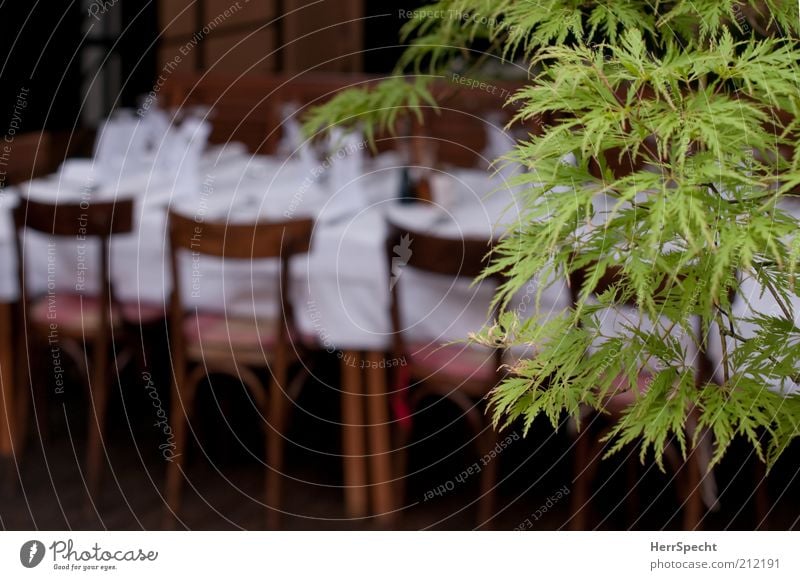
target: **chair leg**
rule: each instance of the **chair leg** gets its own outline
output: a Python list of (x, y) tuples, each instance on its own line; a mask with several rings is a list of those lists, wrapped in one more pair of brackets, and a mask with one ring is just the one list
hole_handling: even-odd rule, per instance
[(15, 489), (15, 477), (16, 473), (14, 467), (14, 461), (12, 457), (0, 457), (0, 490), (1, 488), (0, 497), (5, 496), (11, 497)]
[(265, 493), (267, 508), (266, 521), (268, 529), (279, 529), (281, 521), (281, 489), (284, 464), (284, 441), (287, 418), (289, 410), (289, 399), (286, 390), (288, 386), (286, 361), (282, 357), (278, 356), (275, 363), (274, 376), (270, 384), (270, 390), (267, 407), (264, 411), (269, 420), (266, 430), (266, 460), (267, 468), (265, 482)]
[(182, 369), (176, 369), (172, 397), (170, 417), (170, 424), (175, 446), (173, 456), (167, 459), (166, 478), (166, 503), (162, 525), (163, 529), (171, 529), (174, 525), (179, 514), (182, 500), (183, 477), (189, 416), (191, 411), (197, 386), (204, 373), (200, 367), (188, 380)]
[(20, 349), (17, 372), (18, 389), (16, 389), (17, 397), (15, 401), (15, 437), (14, 449), (18, 462), (23, 457), (28, 444), (30, 435), (29, 431), (30, 413), (32, 407), (34, 411), (36, 434), (44, 445), (49, 440), (49, 425), (47, 419), (47, 397), (43, 386), (46, 382), (42, 376), (43, 361), (37, 359), (47, 347), (37, 339), (32, 339), (29, 350)]
[(767, 485), (767, 474), (765, 465), (760, 461), (758, 457), (754, 457), (754, 478), (756, 482), (755, 497), (754, 496), (756, 523), (754, 529), (758, 530), (762, 529), (766, 526), (769, 509), (769, 497)]
[(15, 409), (15, 426), (13, 446), (15, 455), (19, 463), (25, 453), (28, 441), (29, 417), (31, 402), (31, 391), (33, 387), (33, 383), (28, 372), (28, 362), (24, 356), (18, 357), (17, 380), (14, 405)]
[(629, 528), (636, 519), (639, 512), (639, 489), (638, 485), (639, 473), (636, 458), (632, 457), (628, 457), (625, 461), (625, 466), (627, 489), (627, 496), (625, 500), (625, 513)]
[(103, 470), (104, 436), (108, 404), (110, 385), (107, 374), (107, 353), (99, 344), (94, 353), (95, 360), (92, 381), (90, 386), (91, 408), (88, 426), (88, 438), (86, 464), (87, 482), (89, 493), (89, 498), (93, 503), (98, 494)]
[(371, 368), (364, 369), (368, 396), (366, 400), (369, 451), (371, 455), (369, 459), (371, 482), (371, 493), (373, 500), (373, 510), (380, 525), (385, 528), (393, 527), (397, 517), (396, 508), (397, 504), (395, 482), (391, 453), (391, 427), (389, 421), (389, 397), (387, 392), (386, 371), (379, 365), (382, 355), (376, 352), (368, 352), (367, 357)]
[[(497, 458), (491, 458), (491, 453), (497, 442), (496, 434), (491, 426), (487, 426), (480, 436), (478, 443), (478, 448), (481, 455), (479, 459), (483, 467), (480, 476), (480, 499), (478, 505), (478, 528), (489, 529), (493, 526), (491, 521), (495, 514), (495, 488), (497, 480)], [(483, 464), (486, 457), (490, 459)]]
[(0, 301), (0, 457), (9, 459), (13, 458), (14, 418), (13, 400), (16, 382), (14, 375), (14, 370), (16, 366), (14, 359), (14, 352), (15, 348), (12, 343), (12, 334), (14, 326), (13, 308), (11, 304)]
[(47, 382), (41, 378), (42, 373), (40, 365), (35, 365), (35, 370), (32, 369), (33, 382), (31, 390), (34, 404), (37, 434), (45, 446), (50, 442), (50, 427), (48, 405), (48, 398), (44, 386)]
[[(491, 452), (497, 441), (496, 434), (472, 399), (460, 392), (456, 391), (447, 393), (439, 393), (461, 408), (470, 427), (477, 437), (476, 446), (480, 454), (481, 471), (480, 476), (480, 498), (478, 504), (477, 524), (479, 528), (487, 529), (491, 527), (491, 520), (494, 515), (495, 491), (497, 468), (497, 458), (491, 458)], [(489, 457), (488, 461), (483, 462), (485, 457)]]
[(702, 500), (701, 476), (700, 468), (695, 457), (695, 450), (692, 450), (684, 463), (683, 469), (686, 482), (685, 487), (686, 494), (683, 515), (683, 529), (687, 531), (695, 531), (701, 529), (701, 524), (703, 507)]
[[(33, 407), (35, 423), (36, 435), (44, 446), (48, 443), (50, 434), (48, 416), (48, 409), (46, 391), (44, 385), (48, 384), (47, 377), (43, 370), (48, 362), (44, 360), (43, 353), (49, 352), (49, 347), (39, 340), (35, 340), (30, 356), (32, 360), (26, 361), (23, 367), (23, 383), (26, 397), (22, 411), (25, 415), (24, 422), (26, 429), (29, 419), (30, 409)], [(28, 375), (25, 374), (27, 368)]]
[(368, 514), (369, 506), (365, 432), (364, 423), (364, 395), (361, 372), (354, 362), (359, 358), (358, 352), (347, 351), (340, 362), (342, 392), (341, 393), (342, 453), (344, 479), (345, 510), (348, 518), (363, 518)]
[(578, 433), (575, 448), (573, 467), (573, 492), (571, 496), (571, 516), (570, 521), (572, 530), (579, 531), (587, 530), (591, 473), (589, 463), (593, 460), (590, 456), (591, 447), (590, 432), (587, 427), (582, 432)]
[[(154, 323), (150, 322), (145, 324), (139, 323), (126, 322), (125, 336), (129, 338), (125, 346), (125, 351), (130, 358), (125, 362), (132, 362), (140, 377), (144, 373), (160, 375), (153, 361), (158, 358), (157, 353), (159, 346), (160, 333), (164, 332), (166, 328), (164, 319)], [(136, 337), (139, 337), (142, 344), (137, 343)]]

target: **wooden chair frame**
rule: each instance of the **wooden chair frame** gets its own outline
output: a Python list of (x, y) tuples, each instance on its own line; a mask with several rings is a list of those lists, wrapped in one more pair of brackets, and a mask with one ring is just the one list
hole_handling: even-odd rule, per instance
[[(171, 298), (170, 331), (174, 385), (170, 421), (176, 444), (175, 456), (167, 466), (165, 527), (171, 527), (180, 510), (187, 429), (198, 385), (211, 374), (219, 373), (236, 377), (247, 387), (267, 420), (266, 433), (267, 470), (265, 488), (268, 527), (274, 529), (280, 525), (281, 473), (283, 462), (283, 439), (289, 407), (290, 393), (295, 393), (297, 385), (288, 386), (289, 365), (298, 358), (290, 337), (295, 336), (294, 318), (288, 293), (289, 279), (289, 263), (292, 256), (309, 252), (313, 221), (308, 219), (277, 222), (259, 222), (247, 224), (234, 224), (199, 221), (171, 211), (169, 217), (170, 256), (173, 287)], [(280, 317), (274, 350), (258, 360), (243, 356), (232, 347), (225, 352), (193, 351), (187, 347), (184, 334), (184, 319), (187, 313), (181, 298), (182, 286), (178, 254), (180, 250), (237, 261), (276, 258), (279, 262)], [(269, 388), (265, 388), (255, 371), (263, 365), (270, 367), (272, 377)], [(196, 366), (191, 372), (187, 372), (191, 363)]]
[[(590, 429), (585, 430), (577, 435), (573, 466), (575, 475), (574, 488), (571, 498), (571, 528), (577, 531), (586, 530), (589, 500), (589, 485), (597, 470), (599, 457), (605, 444), (602, 440), (610, 428), (606, 427), (594, 440), (590, 440)], [(699, 461), (692, 450), (690, 459), (682, 460), (679, 453), (670, 445), (665, 451), (668, 462), (678, 477), (678, 494), (684, 498), (683, 528), (687, 530), (699, 529), (703, 512), (701, 491), (702, 477)], [(624, 278), (623, 269), (618, 266), (610, 266), (599, 279), (592, 291), (596, 295), (610, 290)], [(580, 294), (585, 286), (591, 265), (574, 271), (570, 273), (570, 292), (573, 306), (577, 304)], [(711, 365), (704, 348), (697, 352), (695, 381), (698, 385), (709, 378)], [(629, 517), (637, 503), (635, 490), (636, 472), (629, 458), (626, 473), (628, 484), (633, 487), (627, 502)], [(691, 417), (686, 428), (690, 438), (696, 426), (695, 418)], [(636, 301), (622, 299), (618, 305), (637, 307)], [(665, 288), (666, 282), (659, 288), (659, 292)]]
[[(84, 342), (91, 342), (93, 347), (92, 368), (84, 377), (88, 383), (92, 409), (89, 420), (86, 464), (87, 474), (86, 479), (91, 501), (98, 491), (102, 472), (102, 456), (105, 450), (103, 435), (105, 428), (110, 384), (108, 353), (114, 340), (111, 316), (112, 309), (117, 306), (109, 271), (109, 241), (111, 236), (131, 232), (133, 221), (133, 199), (127, 199), (102, 202), (48, 203), (22, 198), (14, 211), (15, 239), (20, 294), (20, 312), (26, 336), (46, 345), (48, 329), (31, 324), (30, 305), (35, 298), (30, 296), (25, 274), (23, 231), (31, 230), (54, 236), (86, 240), (93, 238), (100, 241), (100, 267), (98, 275), (100, 291), (100, 320), (97, 328), (90, 333), (84, 331), (71, 335), (65, 332), (59, 338), (63, 350), (72, 357), (80, 370)], [(18, 455), (23, 453), (29, 404), (32, 393), (36, 404), (35, 412), (45, 409), (41, 391), (34, 389), (33, 371), (27, 347), (20, 350), (20, 356), (26, 360), (19, 365), (19, 384), (28, 386), (21, 389), (17, 403), (18, 439)], [(38, 421), (40, 433), (47, 432), (47, 424)]]
[[(495, 372), (492, 381), (486, 382), (471, 379), (460, 386), (454, 386), (451, 381), (440, 377), (416, 376), (402, 331), (400, 306), (396, 287), (391, 291), (390, 304), (392, 331), (392, 357), (396, 360), (409, 360), (410, 379), (426, 379), (417, 385), (410, 399), (412, 410), (427, 396), (433, 396), (449, 400), (460, 408), (475, 435), (478, 452), (483, 456), (493, 449), (497, 441), (497, 435), (485, 415), (475, 404), (475, 398), (483, 399), (503, 378), (503, 349), (498, 348), (493, 352)], [(494, 244), (493, 239), (447, 239), (390, 223), (386, 244), (388, 271), (392, 274), (392, 263), (395, 258), (394, 247), (406, 235), (413, 245), (413, 254), (404, 266), (427, 273), (473, 280), (481, 274), (487, 266), (486, 257)], [(481, 473), (478, 506), (478, 526), (488, 527), (494, 514), (495, 501), (494, 492), (497, 476), (497, 461), (490, 461)], [(407, 461), (407, 449), (411, 433), (400, 430), (398, 437), (399, 458), (398, 473), (404, 473)], [(495, 275), (486, 279), (500, 284), (503, 276)]]

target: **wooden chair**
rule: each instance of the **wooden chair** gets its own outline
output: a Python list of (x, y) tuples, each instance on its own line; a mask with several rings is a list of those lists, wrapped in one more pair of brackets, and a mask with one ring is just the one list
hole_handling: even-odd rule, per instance
[[(0, 477), (4, 488), (13, 489), (16, 483), (16, 474), (13, 468), (15, 437), (15, 426), (19, 421), (12, 410), (15, 397), (15, 382), (13, 378), (17, 370), (14, 360), (16, 351), (12, 338), (14, 334), (14, 318), (16, 306), (13, 302), (0, 302)], [(10, 144), (5, 143), (4, 157), (11, 162), (0, 175), (0, 188), (29, 180), (51, 171), (53, 167), (52, 137), (50, 131), (17, 134)]]
[[(173, 360), (174, 387), (170, 421), (175, 440), (175, 456), (168, 464), (166, 484), (167, 501), (164, 525), (169, 528), (178, 516), (182, 497), (182, 480), (188, 423), (198, 384), (211, 374), (225, 374), (238, 378), (249, 390), (265, 417), (267, 467), (266, 484), (267, 526), (276, 529), (280, 523), (281, 475), (283, 464), (283, 440), (290, 399), (295, 394), (303, 375), (298, 373), (291, 387), (288, 382), (290, 365), (300, 359), (293, 338), (298, 336), (288, 295), (289, 260), (294, 255), (308, 252), (313, 224), (312, 220), (301, 220), (231, 225), (223, 223), (199, 222), (171, 211), (169, 217), (169, 230), (173, 284), (170, 320), (170, 341)], [(280, 291), (280, 305), (278, 320), (262, 320), (230, 317), (226, 315), (186, 311), (181, 298), (182, 281), (179, 266), (179, 252), (190, 251), (193, 257), (202, 255), (234, 260), (278, 259), (279, 274), (276, 280)], [(257, 374), (257, 370), (269, 368), (271, 376), (268, 390)]]
[[(38, 416), (45, 408), (42, 389), (33, 378), (41, 373), (40, 365), (31, 364), (29, 353), (34, 345), (41, 346), (42, 352), (58, 348), (59, 359), (62, 352), (70, 356), (88, 384), (91, 406), (89, 418), (86, 463), (86, 480), (91, 499), (99, 489), (104, 449), (103, 439), (111, 379), (110, 352), (116, 338), (122, 334), (122, 308), (115, 299), (109, 275), (109, 240), (111, 236), (130, 232), (132, 228), (133, 203), (131, 199), (104, 202), (57, 204), (21, 199), (14, 212), (21, 311), (24, 330), (28, 343), (18, 350), (22, 362), (18, 366), (20, 391), (17, 406), (18, 455), (22, 455), (31, 393), (36, 398), (35, 413), (40, 434), (47, 432), (47, 423)], [(67, 240), (97, 240), (100, 244), (100, 267), (96, 271), (101, 290), (98, 296), (86, 296), (77, 292), (61, 292), (52, 286), (42, 295), (32, 296), (27, 284), (24, 257), (24, 233), (28, 229)], [(92, 351), (89, 368), (84, 369), (84, 345), (90, 346)], [(52, 366), (52, 359), (42, 366)]]
[[(413, 412), (425, 397), (445, 398), (459, 407), (476, 437), (475, 442), (480, 457), (490, 453), (497, 442), (497, 435), (479, 403), (502, 380), (503, 350), (498, 348), (491, 351), (461, 344), (451, 345), (432, 345), (428, 342), (413, 342), (405, 339), (401, 325), (401, 312), (397, 291), (401, 286), (402, 269), (407, 267), (424, 272), (473, 281), (487, 266), (484, 259), (491, 247), (492, 239), (448, 239), (390, 224), (386, 247), (389, 269), (396, 283), (391, 291), (391, 316), (393, 336), (393, 359), (407, 361), (407, 367), (402, 367), (395, 385), (394, 397), (401, 396), (408, 390), (408, 411)], [(480, 474), (480, 498), (478, 504), (478, 525), (488, 525), (494, 514), (496, 471), (496, 459), (488, 462)], [(407, 428), (399, 431), (400, 466), (398, 470), (401, 475), (405, 472), (406, 450), (412, 431)], [(411, 252), (405, 252), (396, 246), (405, 244)], [(488, 280), (498, 282), (499, 276)]]
[(14, 161), (8, 165), (8, 171), (5, 177), (7, 184), (14, 184), (24, 182), (49, 173), (54, 169), (54, 139), (50, 132), (43, 131), (22, 134), (15, 136), (12, 143), (8, 146), (7, 159)]
[[(650, 376), (642, 372), (637, 379), (637, 385), (630, 385), (625, 377), (619, 376), (614, 379), (614, 390), (604, 402), (605, 417), (601, 418), (598, 414), (587, 413), (582, 421), (588, 426), (577, 435), (576, 448), (573, 456), (574, 488), (571, 498), (571, 527), (578, 531), (587, 529), (591, 481), (596, 473), (605, 444), (602, 440), (627, 407), (633, 403), (638, 394), (645, 392), (650, 381)], [(670, 444), (665, 451), (667, 460), (676, 473), (679, 494), (683, 503), (683, 529), (694, 530), (700, 526), (703, 511), (701, 489), (703, 478), (696, 450), (692, 450), (688, 459), (683, 462), (677, 449)], [(593, 290), (594, 295), (601, 294), (619, 283), (623, 275), (620, 267), (610, 267), (600, 279)], [(628, 458), (626, 473), (631, 492), (626, 501), (629, 517), (637, 503), (635, 489), (637, 474), (633, 458)], [(570, 288), (572, 301), (575, 305), (587, 279), (588, 270), (582, 269), (570, 274)], [(697, 353), (695, 379), (697, 383), (710, 379), (710, 364), (706, 353), (702, 349)], [(689, 441), (696, 424), (696, 419), (692, 414), (686, 427)], [(637, 307), (633, 300), (620, 300), (619, 306)], [(705, 433), (700, 439), (704, 441)]]

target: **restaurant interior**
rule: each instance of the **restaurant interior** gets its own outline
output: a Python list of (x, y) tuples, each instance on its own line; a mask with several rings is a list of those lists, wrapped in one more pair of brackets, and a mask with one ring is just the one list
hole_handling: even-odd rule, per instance
[[(422, 0), (85, 0), (61, 3), (3, 3), (0, 31), (3, 50), (0, 171), (0, 530), (788, 530), (800, 527), (800, 484), (795, 441), (767, 467), (747, 436), (731, 437), (724, 456), (712, 458), (719, 432), (687, 419), (693, 444), (687, 453), (682, 437), (667, 442), (658, 458), (631, 442), (610, 453), (609, 433), (638, 390), (627, 388), (596, 406), (507, 421), (497, 415), (491, 397), (538, 345), (491, 343), (498, 307), (514, 310), (521, 320), (555, 320), (581, 299), (585, 278), (549, 270), (546, 286), (536, 271), (506, 304), (495, 301), (505, 272), (485, 269), (494, 244), (526, 215), (522, 164), (496, 162), (547, 121), (531, 117), (510, 125), (518, 109), (507, 100), (527, 84), (530, 70), (516, 62), (489, 62), (478, 76), (454, 71), (425, 85), (440, 106), (421, 106), (389, 131), (359, 124), (309, 133), (307, 124), (324, 105), (354, 89), (368, 91), (395, 75), (407, 43), (402, 28), (424, 4)], [(728, 353), (694, 353), (710, 369)]]

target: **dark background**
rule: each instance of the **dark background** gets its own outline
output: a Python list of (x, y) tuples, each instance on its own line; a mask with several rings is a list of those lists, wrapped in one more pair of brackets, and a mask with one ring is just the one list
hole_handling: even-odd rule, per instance
[[(123, 27), (130, 26), (124, 35), (84, 39), (86, 21), (93, 22), (80, 2), (63, 0), (26, 2), (11, 2), (7, 0), (0, 4), (0, 54), (5, 55), (0, 66), (0, 92), (3, 133), (8, 128), (19, 92), (23, 88), (29, 88), (28, 99), (19, 133), (41, 129), (70, 131), (80, 115), (84, 77), (92, 77), (96, 71), (82, 71), (80, 66), (84, 51), (97, 47), (120, 56), (121, 78), (128, 78), (119, 95), (121, 104), (126, 107), (135, 104), (137, 95), (149, 90), (155, 68), (154, 52), (142, 50), (157, 37), (156, 6), (154, 2), (139, 3), (120, 1), (111, 10), (121, 11)], [(116, 94), (105, 101), (112, 104)]]
[[(35, 1), (27, 2), (0, 0), (0, 54), (4, 55), (0, 65), (0, 133), (7, 133), (20, 89), (28, 88), (27, 102), (18, 133), (43, 129), (68, 132), (82, 125), (81, 114), (86, 86), (98, 72), (97, 68), (87, 70), (80, 65), (86, 51), (101, 48), (107, 56), (114, 55), (119, 59), (121, 86), (102, 86), (103, 95), (101, 109), (96, 116), (105, 116), (116, 106), (135, 107), (138, 97), (150, 91), (158, 69), (157, 56), (159, 43), (158, 2), (154, 0), (141, 1), (117, 0), (102, 17), (103, 21), (113, 11), (120, 17), (120, 33), (113, 32), (97, 37), (86, 34), (87, 25), (100, 26), (88, 13), (85, 2), (61, 0)], [(391, 71), (403, 49), (398, 46), (400, 28), (405, 21), (398, 17), (400, 9), (411, 9), (427, 4), (427, 0), (365, 0), (363, 73), (381, 73)], [(374, 17), (382, 14), (391, 14), (387, 17)]]

